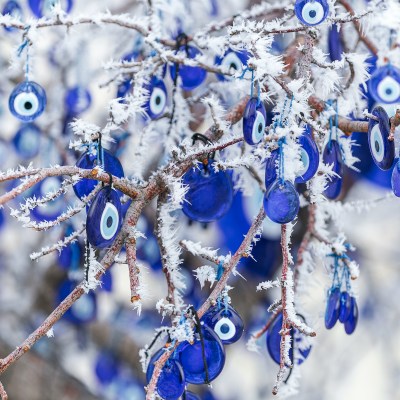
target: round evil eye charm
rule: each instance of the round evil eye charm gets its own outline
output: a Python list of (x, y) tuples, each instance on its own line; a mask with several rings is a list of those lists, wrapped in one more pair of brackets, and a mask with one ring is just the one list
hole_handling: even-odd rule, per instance
[(120, 230), (122, 223), (121, 205), (118, 193), (109, 186), (107, 186), (100, 190), (91, 204), (87, 216), (86, 224), (87, 238), (90, 244), (98, 248), (103, 248), (109, 245), (113, 242)]
[[(177, 70), (182, 82), (181, 87), (185, 90), (192, 90), (196, 88), (201, 85), (206, 78), (207, 74), (207, 71), (200, 67), (194, 66), (189, 66), (178, 64), (174, 64), (170, 66), (170, 74), (172, 79), (175, 80), (176, 78)], [(202, 54), (198, 49), (192, 46), (182, 46), (179, 50), (180, 53), (186, 53), (187, 58), (193, 59)]]
[(308, 26), (314, 26), (319, 24), (323, 22), (327, 18), (329, 11), (329, 6), (327, 0), (296, 0), (295, 5), (295, 13), (300, 22)]
[(145, 109), (147, 113), (151, 119), (155, 119), (162, 115), (165, 109), (167, 102), (167, 92), (166, 87), (163, 81), (155, 77), (153, 77), (148, 85), (144, 86), (149, 92), (149, 98), (145, 105)]
[(331, 176), (326, 188), (323, 194), (329, 199), (334, 199), (338, 197), (341, 191), (342, 185), (342, 181), (343, 169), (342, 162), (341, 151), (339, 143), (335, 140), (332, 140), (326, 144), (323, 154), (323, 160), (324, 164), (332, 166), (332, 170), (336, 175)]
[(215, 172), (213, 165), (215, 160), (210, 160), (206, 166), (202, 163), (186, 172), (183, 178), (183, 184), (189, 187), (185, 197), (185, 201), (183, 202), (182, 209), (185, 215), (192, 220), (202, 222), (211, 222), (222, 218), (229, 210), (232, 204), (233, 198), (233, 191), (232, 182), (229, 174), (224, 171)]
[(44, 16), (50, 16), (51, 12), (55, 5), (59, 3), (61, 7), (66, 13), (70, 12), (73, 6), (73, 0), (28, 0), (29, 6), (36, 17), (41, 18)]
[[(249, 53), (245, 50), (238, 52), (233, 51), (232, 49), (228, 49), (225, 53), (223, 57), (215, 57), (215, 64), (221, 66), (225, 70), (231, 73), (236, 74), (241, 74), (243, 70), (247, 65), (247, 62), (249, 58)], [(217, 74), (217, 78), (221, 81), (234, 79), (233, 77), (228, 75)]]
[(386, 112), (383, 108), (378, 106), (372, 112), (373, 115), (378, 118), (378, 121), (371, 119), (369, 120), (368, 133), (368, 139), (370, 151), (375, 164), (382, 170), (387, 170), (391, 168), (393, 164), (395, 155), (395, 148), (394, 141), (389, 140), (390, 126), (389, 118)]
[(294, 220), (297, 216), (300, 204), (299, 196), (292, 182), (286, 181), (281, 182), (278, 178), (271, 186), (264, 198), (264, 209), (268, 217), (274, 222), (281, 224), (285, 224)]
[(226, 307), (224, 306), (219, 310), (217, 306), (208, 311), (203, 317), (202, 320), (208, 327), (212, 328), (221, 340), (224, 345), (232, 344), (238, 341), (243, 334), (244, 326), (243, 321), (240, 316), (234, 308), (230, 306)]
[(68, 114), (73, 116), (78, 115), (86, 111), (90, 107), (91, 103), (91, 97), (90, 92), (86, 89), (80, 86), (76, 86), (76, 87), (69, 89), (66, 94), (65, 99), (65, 104)]
[(35, 157), (39, 153), (40, 147), (41, 132), (39, 128), (35, 125), (31, 123), (22, 124), (20, 128), (16, 133), (12, 141), (12, 142), (19, 157), (26, 160)]
[(377, 68), (371, 76), (368, 82), (368, 89), (369, 93), (375, 101), (375, 102), (380, 103), (389, 104), (396, 103), (400, 101), (400, 70), (392, 65), (390, 64)]
[[(9, 15), (18, 20), (22, 19), (23, 12), (21, 7), (19, 3), (18, 2), (13, 0), (10, 0), (6, 2), (2, 11), (3, 16), (4, 15)], [(10, 27), (5, 26), (4, 29), (8, 32), (12, 32), (17, 30), (16, 28)]]
[(243, 116), (243, 133), (246, 143), (253, 145), (257, 144), (261, 141), (263, 137), (266, 124), (266, 110), (263, 102), (256, 98), (251, 98), (248, 102), (245, 109)]
[(299, 172), (298, 170), (298, 175), (295, 180), (296, 183), (304, 183), (311, 179), (314, 176), (318, 169), (319, 163), (319, 152), (316, 144), (312, 138), (309, 134), (305, 133), (299, 138), (300, 152), (301, 161), (303, 166)]
[(12, 92), (9, 98), (9, 108), (12, 114), (17, 118), (25, 122), (30, 122), (34, 120), (42, 114), (45, 108), (47, 100), (44, 89), (38, 84), (32, 81), (24, 81), (18, 85)]

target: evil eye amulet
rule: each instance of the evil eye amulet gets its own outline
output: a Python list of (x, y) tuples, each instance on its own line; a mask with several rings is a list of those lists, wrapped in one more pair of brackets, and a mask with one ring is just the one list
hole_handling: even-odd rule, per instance
[(358, 322), (358, 318), (359, 314), (356, 300), (352, 295), (351, 300), (350, 311), (349, 316), (345, 323), (344, 322), (345, 332), (349, 335), (351, 335), (355, 330)]
[(335, 325), (339, 317), (340, 306), (341, 302), (340, 301), (341, 294), (339, 288), (335, 288), (330, 290), (327, 301), (325, 313), (325, 327), (328, 329), (332, 329)]
[(46, 98), (46, 94), (43, 88), (38, 84), (32, 81), (24, 81), (16, 86), (16, 87), (12, 92), (9, 98), (9, 108), (12, 114), (17, 118), (25, 122), (30, 122), (34, 120), (42, 114), (46, 106), (47, 99)]
[(224, 171), (214, 172), (213, 164), (215, 160), (209, 160), (208, 165), (200, 164), (196, 168), (192, 168), (183, 175), (183, 184), (189, 186), (182, 208), (185, 215), (192, 220), (202, 222), (211, 222), (222, 218), (230, 209), (233, 199), (233, 189), (230, 175)]
[[(181, 365), (179, 361), (171, 357), (166, 362), (161, 371), (157, 384), (157, 391), (161, 398), (174, 400), (175, 399), (179, 399), (185, 391), (185, 376)], [(153, 374), (156, 362), (164, 353), (163, 349), (161, 349), (154, 354), (149, 363), (146, 373), (147, 382), (149, 383)]]
[[(119, 160), (108, 151), (103, 148), (104, 164), (104, 170), (119, 178), (124, 177), (124, 172), (121, 164)], [(82, 199), (83, 197), (87, 196), (91, 193), (98, 183), (98, 180), (86, 179), (82, 179), (73, 186), (74, 191), (78, 198)], [(96, 165), (97, 160), (97, 156), (88, 151), (83, 153), (76, 163), (76, 167), (86, 169), (93, 169)]]
[[(175, 80), (176, 78), (177, 69), (182, 82), (181, 87), (185, 90), (192, 90), (201, 85), (206, 78), (207, 74), (207, 71), (200, 67), (194, 66), (187, 66), (180, 64), (174, 64), (170, 66), (170, 74), (172, 79)], [(179, 51), (186, 54), (188, 58), (193, 59), (197, 56), (202, 54), (198, 49), (192, 46), (182, 46)]]
[(295, 5), (295, 13), (300, 22), (308, 26), (314, 26), (319, 24), (323, 22), (327, 18), (329, 11), (329, 6), (327, 0), (296, 0)]
[[(232, 73), (241, 73), (246, 66), (249, 58), (249, 52), (245, 51), (236, 52), (229, 48), (225, 53), (223, 57), (215, 57), (215, 64), (220, 66), (224, 69)], [(234, 79), (233, 77), (228, 75), (217, 74), (217, 78), (221, 81)]]
[(268, 217), (274, 222), (281, 224), (285, 224), (294, 220), (297, 216), (300, 204), (299, 196), (294, 186), (291, 182), (287, 181), (282, 182), (278, 179), (269, 189), (264, 198), (264, 209)]
[(90, 107), (91, 103), (91, 96), (88, 90), (82, 87), (78, 86), (68, 90), (65, 97), (65, 105), (69, 115), (78, 115), (84, 112)]
[(279, 160), (279, 149), (277, 149), (271, 152), (271, 156), (266, 160), (265, 171), (265, 186), (267, 191), (268, 191), (271, 185), (276, 181), (277, 177), (277, 164)]
[(148, 85), (144, 86), (149, 92), (149, 98), (145, 105), (145, 109), (147, 113), (151, 119), (155, 119), (162, 115), (166, 106), (167, 102), (167, 92), (166, 87), (163, 81), (155, 77), (153, 77)]
[(335, 140), (331, 140), (325, 147), (323, 154), (323, 160), (324, 164), (332, 166), (332, 171), (338, 174), (329, 178), (330, 180), (327, 184), (324, 194), (328, 199), (334, 199), (338, 197), (341, 191), (342, 185), (342, 179), (343, 171), (342, 162), (341, 151), (339, 143)]
[(329, 28), (328, 37), (328, 46), (330, 58), (332, 62), (335, 61), (340, 61), (342, 57), (343, 50), (341, 34), (341, 30), (339, 33), (338, 27), (335, 23)]
[(44, 16), (48, 16), (51, 12), (52, 8), (59, 2), (63, 10), (68, 13), (71, 11), (73, 4), (73, 0), (28, 0), (29, 6), (36, 17), (41, 18)]
[(379, 68), (373, 73), (368, 82), (368, 89), (369, 93), (375, 101), (375, 102), (389, 104), (396, 103), (400, 101), (400, 70), (397, 68), (389, 64)]
[(240, 316), (234, 308), (229, 305), (226, 309), (224, 305), (219, 311), (218, 306), (216, 306), (211, 309), (203, 316), (202, 320), (208, 327), (212, 328), (221, 340), (224, 345), (232, 344), (238, 341), (243, 334), (244, 326), (243, 321)]
[(253, 145), (257, 144), (261, 141), (263, 137), (266, 124), (266, 110), (264, 104), (259, 99), (255, 98), (251, 98), (248, 102), (245, 109), (243, 116), (243, 133), (246, 143)]
[(98, 248), (103, 248), (109, 245), (113, 242), (120, 230), (122, 223), (121, 205), (118, 193), (109, 186), (107, 186), (100, 190), (91, 204), (87, 216), (86, 224), (87, 238), (90, 244)]
[[(203, 349), (199, 334), (196, 332), (193, 345), (186, 341), (178, 346), (177, 350), (179, 359), (185, 375), (186, 382), (194, 384), (204, 384), (206, 381), (206, 376), (203, 357)], [(225, 352), (223, 344), (216, 333), (210, 328), (204, 325), (201, 326), (203, 336), (205, 357), (207, 365), (209, 382), (214, 381), (221, 372), (225, 363)]]
[(393, 169), (391, 179), (391, 184), (392, 190), (395, 195), (395, 196), (400, 197), (400, 164), (398, 161)]
[(310, 135), (306, 133), (299, 138), (300, 150), (301, 161), (303, 165), (302, 169), (298, 173), (298, 175), (295, 180), (296, 183), (304, 183), (311, 179), (314, 176), (318, 169), (319, 163), (319, 152), (316, 144)]
[[(277, 364), (280, 364), (280, 345), (282, 336), (280, 334), (281, 328), (282, 330), (283, 317), (282, 313), (279, 313), (267, 331), (266, 340), (267, 349), (270, 356)], [(290, 335), (294, 344), (294, 349), (299, 351), (296, 355), (297, 363), (298, 365), (302, 364), (309, 354), (311, 350), (311, 346), (305, 348), (298, 346), (302, 340), (302, 336), (296, 329), (290, 328)], [(289, 357), (293, 364), (294, 359), (293, 354), (293, 347), (291, 347), (289, 351)]]
[(382, 107), (378, 106), (372, 112), (373, 115), (378, 118), (378, 122), (372, 119), (369, 120), (368, 133), (368, 139), (371, 155), (376, 165), (383, 170), (387, 170), (391, 168), (393, 164), (395, 155), (395, 148), (394, 141), (389, 141), (390, 127), (389, 117), (386, 112)]
[(23, 159), (29, 159), (35, 157), (39, 153), (40, 147), (41, 132), (37, 126), (31, 123), (26, 124), (22, 124), (20, 128), (17, 132), (12, 140), (12, 142), (19, 157)]
[[(9, 15), (16, 19), (21, 20), (23, 12), (21, 7), (19, 3), (18, 2), (13, 0), (10, 0), (6, 2), (2, 11), (3, 16), (4, 15)], [(4, 29), (8, 32), (18, 31), (17, 30), (16, 28), (10, 27), (5, 26)]]

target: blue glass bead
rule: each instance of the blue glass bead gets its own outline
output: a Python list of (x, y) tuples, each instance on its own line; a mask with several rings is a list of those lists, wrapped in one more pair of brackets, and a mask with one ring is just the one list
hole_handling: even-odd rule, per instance
[(347, 291), (343, 291), (340, 295), (340, 303), (339, 316), (338, 318), (341, 323), (344, 323), (348, 318), (351, 312), (351, 298), (348, 292)]
[[(97, 310), (97, 304), (95, 294), (92, 290), (88, 293), (83, 295), (65, 312), (64, 317), (71, 322), (77, 324), (82, 324), (87, 323), (92, 321), (96, 318)], [(62, 284), (59, 289), (57, 299), (58, 304), (65, 299), (76, 287), (76, 283), (69, 280), (65, 280)]]
[(183, 400), (201, 400), (200, 397), (192, 392), (188, 391), (187, 392), (186, 390), (185, 395), (182, 399)]
[[(17, 1), (12, 0), (8, 0), (5, 4), (3, 8), (2, 13), (3, 15), (7, 15), (7, 14), (18, 20), (22, 20), (23, 13), (22, 9), (20, 5)], [(16, 28), (8, 27), (5, 26), (4, 29), (8, 32), (18, 31), (17, 30)]]
[(78, 115), (84, 112), (90, 107), (91, 103), (91, 97), (90, 92), (86, 89), (80, 86), (76, 86), (76, 87), (69, 89), (66, 94), (65, 99), (65, 104), (69, 115)]
[(28, 81), (26, 80), (16, 86), (10, 95), (9, 100), (9, 108), (12, 114), (17, 118), (25, 122), (30, 122), (34, 120), (42, 114), (46, 106), (47, 99), (46, 98), (46, 94), (43, 88), (38, 84), (32, 81)]
[(211, 309), (202, 317), (202, 321), (216, 333), (219, 337), (224, 345), (232, 344), (238, 341), (243, 334), (244, 326), (243, 321), (240, 316), (234, 308), (229, 305), (226, 309), (224, 305), (220, 310), (217, 305)]
[[(39, 206), (32, 209), (31, 213), (34, 218), (39, 222), (46, 221), (52, 221), (56, 219), (64, 210), (65, 206), (64, 201), (62, 197), (59, 197), (51, 201), (47, 202), (45, 206)], [(55, 192), (60, 189), (61, 185), (61, 179), (56, 177), (48, 177), (34, 186), (33, 190), (31, 194), (37, 198), (41, 198), (46, 196), (49, 192)]]
[(111, 383), (118, 375), (119, 371), (119, 365), (117, 360), (111, 353), (107, 352), (101, 352), (98, 356), (95, 365), (95, 373), (98, 379), (102, 384), (107, 385)]
[[(215, 57), (215, 64), (220, 66), (224, 69), (232, 73), (241, 73), (246, 66), (247, 66), (247, 62), (249, 58), (249, 53), (245, 50), (238, 52), (233, 51), (232, 49), (228, 49), (222, 57)], [(227, 76), (220, 74), (216, 74), (217, 78), (221, 81), (235, 79), (231, 76)]]
[(337, 321), (339, 317), (340, 304), (340, 289), (338, 288), (334, 288), (334, 289), (330, 291), (327, 301), (325, 313), (325, 326), (328, 330), (329, 329), (333, 328)]
[(272, 221), (281, 224), (285, 224), (294, 220), (297, 216), (300, 204), (299, 196), (295, 188), (291, 182), (287, 181), (281, 182), (278, 178), (270, 188), (264, 197), (264, 208), (267, 215)]
[(144, 87), (149, 91), (149, 98), (145, 105), (145, 109), (147, 113), (151, 119), (155, 119), (162, 115), (166, 106), (167, 102), (167, 90), (165, 85), (163, 81), (155, 77), (152, 77), (151, 82)]
[(393, 169), (391, 179), (391, 185), (393, 192), (396, 195), (394, 196), (400, 197), (400, 163), (398, 162), (397, 162)]
[(266, 160), (265, 171), (265, 186), (267, 191), (268, 191), (271, 185), (276, 181), (277, 177), (277, 164), (279, 160), (279, 149), (277, 149), (271, 152), (271, 156)]
[(23, 124), (17, 132), (12, 140), (12, 142), (19, 157), (23, 159), (29, 159), (34, 157), (38, 155), (40, 147), (41, 132), (37, 126), (31, 123)]
[(371, 155), (376, 165), (383, 170), (387, 170), (391, 168), (393, 164), (395, 155), (395, 148), (394, 141), (389, 141), (390, 127), (389, 117), (386, 112), (382, 107), (378, 106), (372, 112), (373, 115), (377, 117), (380, 121), (376, 121), (372, 119), (369, 120), (368, 133), (368, 138)]
[[(194, 384), (201, 384), (206, 383), (206, 378), (201, 341), (198, 333), (196, 333), (194, 343), (185, 342), (180, 345), (177, 350), (184, 373), (186, 382)], [(223, 344), (216, 333), (208, 327), (203, 325), (201, 328), (203, 336), (205, 357), (207, 364), (209, 382), (214, 381), (221, 372), (225, 363), (225, 352)]]
[(334, 24), (329, 28), (328, 35), (328, 45), (330, 58), (332, 62), (335, 61), (340, 61), (342, 58), (343, 48), (342, 44), (341, 31), (340, 33), (336, 24)]
[(344, 323), (345, 331), (348, 335), (351, 335), (355, 330), (357, 325), (358, 319), (358, 308), (356, 300), (354, 297), (351, 297), (351, 311), (349, 316), (346, 322)]
[(400, 70), (392, 65), (389, 64), (382, 67), (377, 68), (370, 78), (368, 82), (368, 91), (370, 95), (376, 102), (380, 103), (391, 104), (396, 103), (400, 101)]
[(6, 221), (5, 216), (4, 209), (0, 209), (0, 228), (1, 230), (4, 226)]
[[(282, 336), (280, 334), (282, 327), (283, 321), (283, 317), (282, 313), (279, 313), (267, 331), (266, 340), (267, 349), (270, 356), (277, 364), (280, 364), (280, 345)], [(298, 365), (302, 364), (309, 354), (311, 350), (311, 346), (304, 348), (299, 349), (299, 345), (302, 340), (303, 335), (299, 333), (296, 329), (291, 328), (290, 333), (292, 340), (294, 339), (295, 346), (295, 350), (298, 350), (299, 354), (296, 356)], [(289, 357), (293, 364), (294, 359), (293, 355), (293, 347), (289, 351)]]
[[(181, 87), (185, 90), (192, 90), (201, 85), (206, 78), (207, 74), (207, 71), (200, 67), (187, 66), (180, 64), (178, 67), (179, 72), (178, 72), (182, 82)], [(193, 59), (197, 56), (202, 54), (198, 49), (192, 46), (187, 46), (187, 51), (183, 45), (179, 50), (180, 53), (186, 53), (188, 58)], [(174, 64), (170, 66), (170, 74), (172, 79), (175, 80), (176, 76), (177, 65)]]
[(36, 17), (41, 18), (50, 14), (52, 8), (59, 2), (63, 10), (68, 13), (71, 11), (73, 4), (73, 0), (28, 0), (29, 6)]
[(182, 209), (186, 216), (193, 220), (201, 222), (211, 222), (220, 219), (227, 213), (231, 206), (233, 198), (233, 189), (230, 175), (224, 171), (214, 172), (213, 164), (215, 160), (209, 160), (208, 165), (200, 164), (196, 168), (192, 168), (183, 175), (183, 184), (189, 186)]
[(124, 81), (118, 86), (116, 98), (121, 98), (121, 102), (123, 102), (123, 98), (131, 91), (132, 87), (132, 83), (131, 79), (128, 79)]
[(120, 198), (117, 192), (108, 185), (100, 190), (91, 204), (87, 216), (86, 224), (87, 238), (90, 244), (94, 246), (94, 247), (103, 248), (111, 244), (118, 234), (122, 224), (122, 219)]
[(343, 172), (341, 152), (340, 146), (338, 142), (334, 139), (326, 144), (323, 154), (323, 160), (324, 164), (329, 165), (333, 165), (332, 171), (340, 176), (332, 176), (329, 181), (326, 189), (324, 192), (325, 196), (329, 199), (334, 199), (338, 197), (341, 191), (342, 185), (342, 178)]
[(246, 143), (253, 145), (257, 144), (263, 139), (266, 122), (266, 110), (264, 104), (256, 98), (251, 98), (248, 102), (244, 111), (243, 118), (243, 133)]
[[(181, 365), (179, 361), (171, 357), (165, 364), (162, 370), (157, 383), (157, 392), (162, 398), (170, 400), (179, 399), (185, 391), (185, 376)], [(146, 378), (148, 383), (150, 382), (154, 369), (156, 361), (161, 357), (165, 350), (161, 349), (152, 356), (146, 372)]]
[[(120, 178), (124, 177), (124, 172), (121, 164), (119, 160), (108, 151), (103, 148), (104, 164), (104, 171), (108, 172), (117, 177)], [(91, 193), (98, 183), (98, 180), (86, 179), (80, 179), (73, 187), (75, 193), (77, 197), (81, 199), (85, 196), (87, 196)], [(76, 163), (76, 167), (86, 169), (93, 169), (97, 164), (97, 156), (92, 153), (87, 151), (88, 152), (83, 153)]]
[(311, 179), (314, 176), (318, 169), (319, 163), (319, 152), (316, 144), (310, 134), (304, 133), (299, 139), (300, 149), (301, 155), (301, 159), (303, 167), (298, 173), (298, 175), (295, 180), (296, 183), (304, 183)]
[(323, 22), (327, 18), (329, 11), (329, 6), (327, 0), (296, 0), (295, 5), (295, 13), (300, 22), (308, 26), (314, 26), (319, 24)]

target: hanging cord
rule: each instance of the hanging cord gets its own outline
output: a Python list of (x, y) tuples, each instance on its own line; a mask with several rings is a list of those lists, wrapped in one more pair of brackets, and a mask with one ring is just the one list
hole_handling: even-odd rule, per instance
[(89, 280), (89, 274), (90, 256), (90, 252), (88, 240), (86, 237), (85, 249), (86, 253), (85, 256), (86, 260), (85, 267), (85, 280), (87, 284)]
[(284, 182), (284, 151), (283, 146), (286, 142), (285, 136), (278, 140), (279, 150), (279, 168), (278, 172), (280, 184), (282, 185)]
[(102, 145), (102, 134), (100, 131), (98, 136), (97, 143), (97, 165), (104, 169), (104, 151)]
[(205, 351), (204, 338), (203, 333), (201, 327), (201, 323), (198, 314), (196, 310), (193, 306), (189, 306), (189, 311), (191, 312), (195, 319), (196, 331), (199, 335), (201, 344), (202, 356), (205, 373), (205, 379), (204, 383), (208, 385), (210, 382), (209, 378), (209, 374)]
[(25, 78), (28, 82), (29, 80), (29, 74), (30, 70), (29, 66), (30, 60), (29, 50), (31, 43), (31, 42), (27, 35), (30, 29), (30, 25), (28, 25), (24, 27), (23, 40), (22, 44), (18, 47), (17, 52), (18, 57), (20, 57), (25, 48), (26, 50), (25, 72)]

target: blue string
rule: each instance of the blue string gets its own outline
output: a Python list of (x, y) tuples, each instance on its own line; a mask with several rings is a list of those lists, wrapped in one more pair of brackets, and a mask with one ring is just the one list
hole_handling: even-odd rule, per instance
[(284, 182), (284, 156), (283, 145), (286, 141), (285, 137), (283, 137), (278, 141), (279, 149), (279, 178), (280, 184), (283, 184)]
[(218, 265), (218, 267), (216, 276), (216, 280), (218, 281), (220, 280), (222, 276), (224, 271), (223, 264), (221, 261)]

